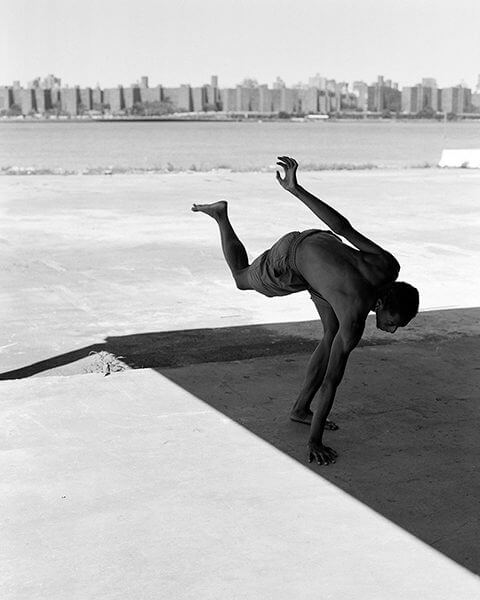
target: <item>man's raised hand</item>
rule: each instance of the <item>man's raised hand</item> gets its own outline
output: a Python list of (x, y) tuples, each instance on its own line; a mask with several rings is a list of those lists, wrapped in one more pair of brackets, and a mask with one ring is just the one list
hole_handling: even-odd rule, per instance
[(285, 174), (283, 179), (277, 169), (276, 176), (278, 181), (283, 188), (288, 191), (293, 191), (298, 185), (296, 175), (298, 164), (296, 160), (290, 157), (282, 156), (276, 158), (278, 158), (277, 166), (278, 165), (284, 168)]

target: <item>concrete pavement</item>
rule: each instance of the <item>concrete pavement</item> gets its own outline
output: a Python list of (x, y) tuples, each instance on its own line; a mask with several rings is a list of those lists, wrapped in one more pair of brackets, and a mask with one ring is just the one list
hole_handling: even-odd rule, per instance
[(2, 481), (2, 538), (0, 587), (2, 598), (10, 600), (59, 599), (198, 598), (306, 599), (313, 597), (352, 600), (363, 598), (384, 600), (473, 599), (480, 593), (480, 581), (472, 574), (262, 439), (155, 371), (139, 370), (104, 377), (97, 374), (3, 382), (1, 411), (4, 434), (1, 461)]

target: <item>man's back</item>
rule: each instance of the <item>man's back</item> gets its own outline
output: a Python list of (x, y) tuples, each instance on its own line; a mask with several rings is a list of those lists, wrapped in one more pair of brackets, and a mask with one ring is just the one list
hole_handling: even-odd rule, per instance
[(367, 314), (380, 289), (396, 280), (399, 270), (398, 263), (388, 252), (380, 250), (374, 253), (359, 250), (341, 242), (337, 236), (329, 235), (316, 235), (307, 237), (298, 248), (296, 256), (296, 263), (299, 271), (313, 289), (320, 294), (333, 306), (349, 301), (353, 306), (357, 305), (361, 313)]

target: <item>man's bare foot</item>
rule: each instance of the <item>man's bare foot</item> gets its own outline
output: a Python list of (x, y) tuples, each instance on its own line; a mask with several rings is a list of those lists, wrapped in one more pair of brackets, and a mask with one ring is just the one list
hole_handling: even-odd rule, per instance
[(307, 425), (311, 425), (313, 415), (312, 411), (309, 410), (305, 412), (296, 412), (292, 411), (290, 414), (290, 418), (292, 421), (302, 423)]
[(226, 213), (227, 209), (227, 201), (219, 201), (214, 203), (208, 204), (193, 204), (191, 211), (195, 212), (202, 212), (208, 215), (217, 220), (220, 217)]
[[(307, 411), (309, 412), (303, 413), (294, 412), (290, 413), (290, 419), (295, 422), (297, 422), (308, 425), (311, 425), (313, 415), (312, 411)], [(331, 420), (327, 419), (325, 425), (325, 429), (334, 431), (340, 428)]]

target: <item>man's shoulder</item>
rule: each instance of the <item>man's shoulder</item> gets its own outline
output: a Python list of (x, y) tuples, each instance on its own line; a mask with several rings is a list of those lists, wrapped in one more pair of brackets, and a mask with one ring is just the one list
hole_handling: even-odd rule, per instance
[(365, 263), (374, 266), (374, 267), (383, 271), (386, 279), (394, 281), (398, 276), (400, 269), (400, 265), (395, 257), (389, 252), (382, 249), (382, 251), (376, 253), (362, 252), (360, 253)]

